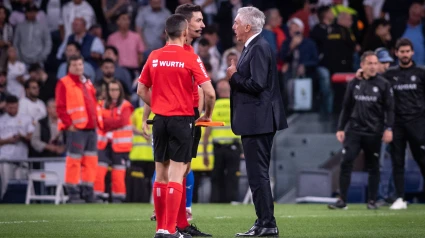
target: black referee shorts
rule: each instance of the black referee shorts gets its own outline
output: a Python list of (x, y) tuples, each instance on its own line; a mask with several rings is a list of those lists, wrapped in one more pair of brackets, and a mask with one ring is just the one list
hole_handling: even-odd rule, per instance
[(193, 142), (194, 126), (194, 116), (166, 116), (156, 115), (153, 120), (154, 155), (155, 162), (164, 162), (171, 159), (173, 161), (187, 163), (191, 161), (191, 151)]
[[(197, 127), (194, 125), (193, 124), (194, 128), (194, 134), (193, 138), (192, 153), (191, 151), (192, 158), (196, 158), (197, 156), (198, 147), (200, 142), (202, 131), (201, 127)], [(194, 121), (198, 119), (200, 116), (200, 114), (198, 108), (194, 108), (194, 114), (195, 112)]]

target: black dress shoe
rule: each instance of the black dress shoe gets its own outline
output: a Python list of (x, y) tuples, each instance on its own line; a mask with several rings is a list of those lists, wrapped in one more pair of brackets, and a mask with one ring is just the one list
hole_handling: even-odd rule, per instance
[(238, 233), (237, 232), (236, 237), (279, 237), (279, 232), (277, 227), (272, 228), (268, 228), (260, 227), (254, 225), (250, 230), (244, 233)]

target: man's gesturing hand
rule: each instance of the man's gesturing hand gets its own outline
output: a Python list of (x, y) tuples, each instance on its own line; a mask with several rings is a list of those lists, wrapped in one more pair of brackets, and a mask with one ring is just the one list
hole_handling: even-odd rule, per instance
[(236, 65), (233, 59), (232, 58), (231, 63), (230, 68), (229, 66), (226, 72), (226, 79), (229, 80), (231, 79), (229, 78), (231, 78), (233, 74), (237, 72), (236, 67)]

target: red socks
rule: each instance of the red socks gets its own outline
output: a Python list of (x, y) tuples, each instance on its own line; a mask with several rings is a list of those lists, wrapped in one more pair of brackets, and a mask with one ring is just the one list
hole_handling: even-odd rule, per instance
[(167, 189), (166, 204), (166, 230), (171, 234), (176, 233), (177, 218), (180, 206), (181, 201), (182, 199), (183, 187), (181, 184), (174, 182), (169, 182), (168, 185)]
[(177, 220), (177, 227), (183, 229), (189, 226), (189, 224), (187, 220), (186, 211), (186, 178), (183, 179), (182, 187), (183, 189), (182, 196), (178, 213)]
[(167, 195), (166, 197), (167, 191), (167, 184), (162, 183), (154, 182), (153, 187), (153, 193), (154, 205), (156, 216), (156, 220), (157, 224), (156, 231), (160, 229), (166, 229), (166, 201)]

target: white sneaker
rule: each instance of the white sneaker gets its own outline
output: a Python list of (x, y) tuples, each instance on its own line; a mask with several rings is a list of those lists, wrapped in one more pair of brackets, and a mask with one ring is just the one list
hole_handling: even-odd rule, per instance
[(391, 206), (390, 209), (392, 210), (396, 210), (407, 209), (407, 202), (403, 201), (403, 199), (402, 198), (398, 198)]

